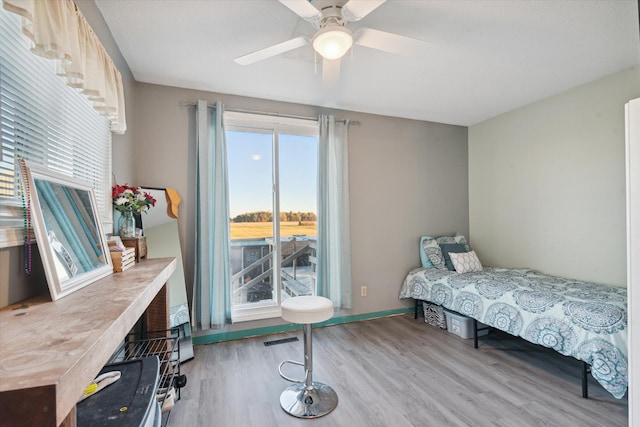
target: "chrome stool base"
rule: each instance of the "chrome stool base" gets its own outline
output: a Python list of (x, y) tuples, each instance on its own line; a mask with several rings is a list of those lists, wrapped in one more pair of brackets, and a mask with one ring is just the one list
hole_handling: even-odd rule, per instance
[[(313, 381), (312, 376), (313, 367), (312, 358), (312, 324), (322, 322), (332, 317), (334, 311), (332, 301), (326, 298), (315, 296), (300, 296), (287, 299), (281, 305), (281, 316), (284, 320), (294, 323), (299, 323), (303, 325), (304, 343), (304, 362), (286, 360), (280, 363), (278, 370), (281, 377), (286, 380), (295, 383), (284, 390), (280, 396), (280, 404), (283, 410), (290, 415), (300, 418), (307, 419), (317, 418), (326, 415), (335, 409), (338, 403), (337, 393), (328, 385)], [(284, 364), (292, 364), (304, 367), (305, 379), (296, 379), (289, 377), (282, 372)]]
[(280, 405), (284, 411), (293, 416), (300, 418), (315, 418), (323, 416), (329, 413), (335, 409), (338, 403), (338, 398), (336, 392), (329, 386), (325, 384), (313, 381), (311, 389), (302, 383), (289, 386), (280, 396)]

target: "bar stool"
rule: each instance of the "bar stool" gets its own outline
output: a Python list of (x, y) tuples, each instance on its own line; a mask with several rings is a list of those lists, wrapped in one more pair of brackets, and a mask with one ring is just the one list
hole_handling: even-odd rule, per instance
[[(331, 412), (337, 406), (338, 400), (336, 392), (329, 385), (312, 381), (312, 324), (330, 319), (333, 315), (333, 305), (330, 299), (317, 296), (300, 296), (289, 298), (281, 303), (281, 317), (288, 322), (304, 324), (304, 363), (288, 360), (281, 362), (278, 369), (280, 376), (286, 380), (295, 383), (287, 388), (280, 396), (280, 403), (283, 410), (293, 416), (300, 418), (315, 418), (323, 416)], [(305, 367), (305, 380), (292, 379), (281, 372), (284, 364), (293, 364)]]

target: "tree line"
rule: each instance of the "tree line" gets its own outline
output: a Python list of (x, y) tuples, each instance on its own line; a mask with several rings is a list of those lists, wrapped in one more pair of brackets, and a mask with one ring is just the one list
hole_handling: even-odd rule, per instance
[[(231, 221), (235, 223), (250, 222), (273, 222), (273, 217), (272, 212), (264, 211), (259, 211), (255, 212), (243, 213), (231, 219)], [(292, 222), (317, 221), (317, 215), (312, 212), (297, 212), (290, 211), (288, 212), (280, 212), (280, 222)]]

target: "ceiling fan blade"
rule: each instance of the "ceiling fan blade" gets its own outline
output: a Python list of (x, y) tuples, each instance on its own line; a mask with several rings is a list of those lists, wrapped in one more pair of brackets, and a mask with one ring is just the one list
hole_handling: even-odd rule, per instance
[(235, 62), (241, 65), (248, 65), (280, 54), (306, 45), (310, 43), (310, 41), (307, 37), (301, 36), (266, 48), (235, 58)]
[(322, 77), (323, 89), (328, 90), (335, 89), (338, 85), (340, 74), (340, 70), (341, 60), (339, 59), (332, 60), (323, 58), (322, 67)]
[(317, 26), (319, 23), (322, 16), (320, 11), (313, 6), (308, 0), (279, 0), (281, 3), (303, 19)]
[(367, 28), (360, 28), (354, 35), (354, 40), (355, 44), (396, 54), (410, 56), (425, 50), (429, 47), (428, 43), (423, 41), (395, 34)]
[(387, 1), (385, 0), (349, 0), (342, 8), (342, 15), (344, 19), (351, 22), (355, 22), (360, 20), (366, 16), (377, 8), (381, 5)]

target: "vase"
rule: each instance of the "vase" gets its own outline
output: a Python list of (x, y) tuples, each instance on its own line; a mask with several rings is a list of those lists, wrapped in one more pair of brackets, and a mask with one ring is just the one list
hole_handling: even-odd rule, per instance
[(125, 238), (132, 237), (136, 237), (136, 230), (135, 219), (133, 213), (129, 211), (125, 211), (127, 212), (122, 212), (118, 223), (119, 229), (119, 236)]

